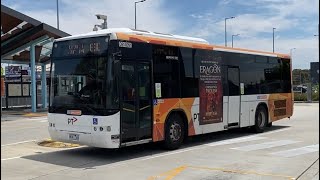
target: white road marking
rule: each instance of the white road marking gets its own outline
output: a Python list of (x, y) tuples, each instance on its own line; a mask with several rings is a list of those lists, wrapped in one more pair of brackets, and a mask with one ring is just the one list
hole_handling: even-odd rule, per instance
[(235, 143), (245, 142), (258, 140), (265, 139), (266, 139), (266, 137), (252, 136), (248, 137), (246, 137), (236, 138), (228, 140), (221, 141), (217, 142), (209, 143), (210, 144), (206, 144), (204, 145), (211, 146), (226, 145), (227, 145)]
[(293, 149), (282, 151), (271, 153), (270, 154), (278, 156), (287, 157), (292, 157), (305, 154), (319, 151), (319, 144), (314, 144), (316, 145), (312, 145), (299, 148)]
[[(170, 155), (182, 153), (195, 150), (203, 149), (208, 147), (208, 145), (207, 144), (196, 147), (193, 147), (187, 148), (180, 150), (176, 150), (172, 152), (167, 152), (156, 155), (152, 155), (149, 157), (139, 158), (135, 159), (127, 160), (120, 162), (114, 163), (108, 167), (113, 167), (121, 165), (126, 164), (129, 162), (134, 162), (143, 161), (160, 157), (168, 156)], [(261, 135), (271, 134), (283, 131), (289, 130), (291, 128), (285, 128), (287, 129), (276, 130), (269, 132), (264, 133)], [(1, 159), (1, 161), (9, 160), (13, 159), (22, 158), (20, 157), (15, 157), (11, 158)], [(252, 137), (257, 137), (261, 136), (260, 134), (258, 135), (247, 136), (247, 138)], [(219, 141), (221, 142), (217, 142), (217, 143), (221, 143), (224, 141)], [(80, 147), (74, 147), (77, 148), (82, 148), (82, 146)], [(228, 141), (227, 139), (226, 141)]]
[(243, 151), (250, 151), (264, 149), (275, 147), (282, 146), (290, 144), (293, 144), (298, 142), (300, 141), (285, 140), (281, 140), (279, 141), (275, 141), (263, 143), (250, 145), (233, 148), (229, 148), (232, 149)]
[(0, 160), (3, 161), (15, 159), (21, 158), (21, 156), (17, 156), (17, 157), (8, 158), (2, 159)]
[(26, 121), (35, 121), (48, 120), (48, 118), (34, 118), (30, 119), (26, 119)]
[(26, 140), (28, 141), (24, 141), (13, 143), (1, 145), (1, 147), (15, 145), (29, 142), (33, 142), (37, 140)]
[[(286, 131), (291, 129), (289, 128), (284, 128), (286, 129), (274, 130), (273, 130), (269, 132), (265, 132), (261, 134), (262, 135), (264, 135), (276, 133)], [(261, 135), (256, 135), (256, 136), (260, 136)]]

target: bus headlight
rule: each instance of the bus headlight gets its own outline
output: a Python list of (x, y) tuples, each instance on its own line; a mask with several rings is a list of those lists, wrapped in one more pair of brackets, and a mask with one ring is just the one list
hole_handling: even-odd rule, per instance
[(107, 126), (107, 131), (110, 132), (111, 130), (111, 126)]

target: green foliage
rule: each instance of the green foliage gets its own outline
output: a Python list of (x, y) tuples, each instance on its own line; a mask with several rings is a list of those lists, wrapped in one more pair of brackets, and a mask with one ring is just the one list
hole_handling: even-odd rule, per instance
[(294, 93), (294, 101), (307, 101), (307, 94), (305, 93)]
[(5, 75), (4, 74), (4, 69), (5, 68), (1, 67), (1, 76)]
[(312, 101), (319, 101), (319, 92), (317, 93), (313, 93), (312, 96)]
[[(311, 95), (312, 101), (319, 101), (319, 85), (316, 85), (312, 87), (312, 97)], [(294, 93), (294, 101), (307, 101), (307, 93)]]

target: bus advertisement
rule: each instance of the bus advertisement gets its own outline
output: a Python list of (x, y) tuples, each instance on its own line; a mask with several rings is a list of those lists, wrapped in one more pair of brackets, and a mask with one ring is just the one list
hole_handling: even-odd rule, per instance
[(58, 141), (81, 144), (95, 147), (110, 148), (117, 148), (139, 144), (161, 141), (167, 149), (176, 149), (180, 147), (185, 139), (190, 136), (226, 130), (236, 128), (249, 127), (256, 132), (261, 133), (275, 121), (291, 117), (293, 113), (293, 103), (291, 69), (291, 58), (285, 54), (274, 53), (212, 45), (203, 39), (124, 28), (100, 30), (86, 34), (66, 37), (55, 40), (51, 57), (49, 110), (48, 117), (49, 124), (48, 128), (51, 138)]

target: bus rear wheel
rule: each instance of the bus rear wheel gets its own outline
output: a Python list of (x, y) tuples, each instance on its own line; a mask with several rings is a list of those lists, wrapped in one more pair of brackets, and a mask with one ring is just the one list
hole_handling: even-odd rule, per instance
[(164, 145), (166, 149), (175, 150), (173, 149), (178, 149), (181, 145), (183, 143), (185, 131), (184, 133), (184, 125), (181, 117), (177, 114), (173, 114), (171, 115), (170, 115), (166, 123), (165, 128), (165, 138)]
[(266, 108), (262, 106), (258, 106), (258, 107), (255, 114), (255, 124), (253, 128), (254, 132), (259, 133), (265, 132), (264, 131), (267, 125), (268, 121), (268, 116)]

